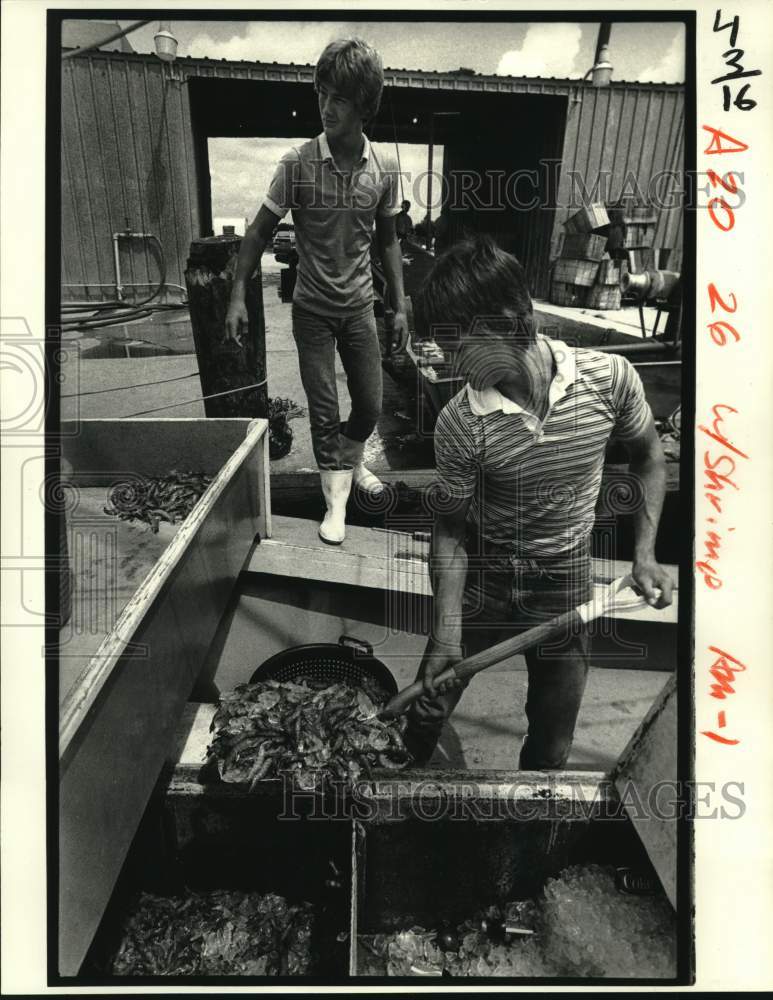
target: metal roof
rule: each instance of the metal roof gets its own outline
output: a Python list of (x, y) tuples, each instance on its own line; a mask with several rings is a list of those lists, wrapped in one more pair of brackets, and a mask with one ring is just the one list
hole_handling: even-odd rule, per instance
[[(384, 68), (385, 86), (465, 92), (568, 95), (584, 84), (580, 79), (505, 76), (461, 73), (454, 71), (437, 71)], [(312, 83), (314, 66), (305, 64), (253, 62), (183, 56), (177, 58), (173, 64), (184, 78), (200, 76), (224, 79), (237, 79), (266, 82)], [(155, 63), (159, 62), (154, 53), (136, 53), (93, 51), (76, 58), (115, 59)], [(684, 83), (653, 83), (617, 81), (613, 80), (609, 88), (683, 91)]]

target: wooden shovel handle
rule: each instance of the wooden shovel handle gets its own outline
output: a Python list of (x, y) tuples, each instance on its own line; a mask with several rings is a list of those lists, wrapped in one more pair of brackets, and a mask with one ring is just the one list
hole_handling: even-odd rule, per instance
[[(576, 628), (583, 624), (580, 614), (573, 610), (527, 630), (514, 637), (501, 642), (459, 662), (441, 673), (435, 680), (436, 685), (450, 679), (466, 681), (479, 672), (529, 648), (566, 631)], [(399, 692), (386, 704), (379, 714), (381, 718), (394, 718), (403, 713), (424, 691), (423, 681), (416, 681)]]

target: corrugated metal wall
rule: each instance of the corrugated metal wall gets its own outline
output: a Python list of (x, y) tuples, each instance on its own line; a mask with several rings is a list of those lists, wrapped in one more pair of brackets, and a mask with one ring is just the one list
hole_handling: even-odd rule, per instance
[(683, 210), (679, 194), (684, 188), (683, 168), (684, 152), (684, 97), (680, 88), (620, 84), (607, 88), (583, 88), (570, 95), (552, 247), (553, 256), (559, 251), (564, 221), (582, 205), (583, 187), (590, 194), (598, 182), (606, 185), (601, 196), (595, 196), (590, 200), (615, 201), (624, 194), (637, 195), (636, 185), (647, 200), (659, 202), (654, 246), (674, 248), (677, 252), (673, 259), (678, 263), (681, 259)]
[[(114, 280), (113, 233), (129, 230), (156, 235), (163, 246), (168, 281), (181, 286), (190, 240), (199, 232), (192, 128), (187, 85), (169, 79), (161, 63), (117, 56), (101, 56), (73, 58), (62, 63), (62, 279), (65, 299), (114, 297), (112, 285)], [(160, 273), (159, 253), (150, 241), (121, 239), (119, 246), (123, 281), (141, 286), (126, 291), (127, 298), (137, 298), (156, 286)]]
[[(97, 53), (65, 61), (62, 65), (62, 276), (65, 298), (111, 298), (115, 295), (112, 233), (128, 230), (157, 235), (163, 247), (168, 281), (182, 287), (190, 239), (201, 236), (200, 199), (206, 191), (205, 165), (196, 157), (188, 79), (206, 77), (273, 80), (282, 74), (259, 64), (234, 64), (223, 61), (183, 60), (171, 72), (153, 56)], [(562, 168), (549, 255), (558, 254), (563, 222), (581, 204), (582, 184), (590, 193), (603, 171), (610, 178), (604, 201), (620, 197), (627, 179), (634, 178), (646, 193), (653, 178), (661, 177), (660, 198), (681, 189), (684, 140), (684, 101), (681, 87), (617, 83), (606, 89), (569, 85), (568, 81), (540, 81), (555, 96), (567, 97), (567, 118), (562, 157)], [(120, 241), (122, 275), (131, 299), (155, 287), (160, 274), (158, 253), (148, 241)], [(680, 205), (659, 210), (655, 245), (677, 248), (676, 265), (681, 257), (682, 211)], [(309, 67), (292, 67), (297, 80), (309, 78)], [(427, 87), (439, 83), (429, 73)], [(664, 170), (676, 171), (676, 176), (663, 176)]]

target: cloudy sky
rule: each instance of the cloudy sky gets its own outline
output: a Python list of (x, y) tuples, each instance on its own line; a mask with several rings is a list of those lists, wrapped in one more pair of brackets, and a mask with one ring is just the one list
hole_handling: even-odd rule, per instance
[[(386, 67), (444, 71), (466, 67), (485, 74), (580, 78), (592, 64), (598, 30), (597, 23), (476, 23), (332, 21), (275, 21), (172, 21), (172, 30), (179, 43), (178, 55), (266, 62), (314, 63), (327, 42), (338, 37), (359, 35), (378, 48)], [(292, 142), (278, 139), (210, 139), (213, 217), (233, 218), (253, 217), (270, 178), (275, 162)], [(609, 46), (615, 81), (680, 82), (684, 80), (684, 28), (676, 23), (613, 23)], [(401, 168), (416, 175), (426, 169), (426, 147), (400, 147)], [(137, 51), (152, 52), (159, 23), (155, 21), (127, 36)], [(424, 200), (421, 191), (404, 193), (414, 204), (411, 214), (416, 222), (423, 213), (415, 202)], [(119, 21), (123, 28), (132, 22)]]
[[(314, 63), (325, 44), (336, 37), (360, 35), (379, 49), (386, 67), (449, 71), (464, 66), (486, 74), (581, 77), (592, 63), (598, 29), (596, 23), (480, 23), (325, 21), (172, 21), (172, 29), (179, 42), (179, 54), (187, 56), (301, 63)], [(615, 80), (682, 83), (684, 76), (684, 33), (682, 25), (666, 23), (613, 23), (610, 45)], [(137, 51), (152, 51), (156, 21), (128, 36)]]

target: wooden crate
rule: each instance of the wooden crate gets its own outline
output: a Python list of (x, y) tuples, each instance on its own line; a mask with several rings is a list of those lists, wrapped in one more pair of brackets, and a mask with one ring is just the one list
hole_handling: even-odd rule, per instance
[(657, 215), (652, 205), (648, 204), (637, 204), (633, 198), (627, 198), (615, 203), (607, 203), (606, 207), (611, 224), (622, 224), (644, 222), (657, 223)]
[(589, 260), (571, 260), (560, 258), (554, 264), (552, 275), (553, 281), (572, 285), (590, 287), (595, 283), (598, 266), (598, 262)]
[(655, 234), (655, 224), (651, 222), (637, 222), (626, 223), (624, 232), (622, 245), (625, 249), (644, 248), (651, 248), (653, 243)]
[[(60, 634), (59, 655), (62, 692), (59, 725), (59, 973), (76, 974), (97, 927), (162, 766), (173, 745), (178, 721), (194, 686), (237, 577), (249, 557), (257, 535), (270, 536), (267, 420), (209, 419), (86, 420), (62, 426), (63, 455), (73, 469), (71, 486), (77, 501), (69, 509), (70, 554), (76, 566), (72, 620)], [(109, 485), (138, 475), (162, 476), (175, 469), (205, 472), (215, 478), (184, 522), (176, 526), (162, 524), (157, 536), (101, 512)], [(82, 572), (77, 572), (78, 551), (85, 552)]]
[(613, 260), (607, 256), (606, 259), (601, 260), (596, 278), (596, 285), (619, 286), (623, 272), (620, 261)]
[(550, 301), (554, 304), (565, 306), (573, 306), (577, 307), (584, 306), (586, 301), (588, 289), (586, 286), (581, 286), (552, 279), (551, 284)]
[(618, 310), (621, 306), (621, 291), (619, 285), (609, 285), (597, 284), (588, 290), (587, 302), (587, 306), (591, 308), (610, 310)]
[(583, 233), (567, 233), (561, 251), (561, 257), (568, 259), (578, 259), (592, 261), (601, 261), (606, 245), (606, 236)]
[(610, 220), (605, 205), (601, 203), (593, 203), (583, 207), (573, 215), (568, 218), (564, 224), (564, 228), (567, 233), (589, 233), (608, 225)]

